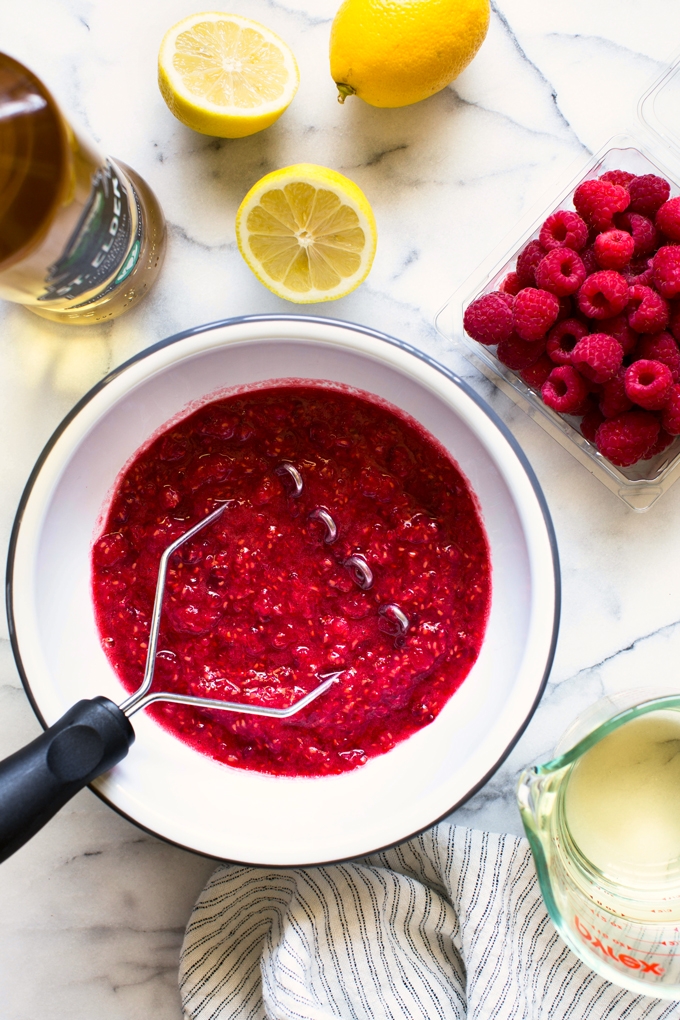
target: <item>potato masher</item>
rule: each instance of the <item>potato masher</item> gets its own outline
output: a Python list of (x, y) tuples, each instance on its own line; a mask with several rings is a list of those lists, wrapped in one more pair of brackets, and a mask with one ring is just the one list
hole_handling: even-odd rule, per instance
[(124, 758), (136, 737), (128, 717), (155, 701), (165, 701), (199, 707), (284, 719), (295, 715), (326, 691), (337, 680), (342, 671), (319, 676), (322, 682), (307, 694), (286, 708), (276, 708), (152, 690), (168, 562), (174, 553), (200, 531), (216, 520), (229, 507), (227, 502), (201, 520), (166, 548), (160, 559), (143, 681), (138, 690), (119, 705), (102, 696), (79, 701), (35, 740), (0, 762), (0, 862), (6, 859), (26, 842), (78, 791)]

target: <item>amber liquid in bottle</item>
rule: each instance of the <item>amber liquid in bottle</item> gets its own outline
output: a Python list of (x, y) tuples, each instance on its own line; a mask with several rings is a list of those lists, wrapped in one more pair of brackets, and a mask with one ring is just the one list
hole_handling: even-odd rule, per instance
[(164, 216), (151, 189), (133, 170), (121, 162), (100, 155), (94, 145), (77, 134), (65, 119), (50, 93), (25, 66), (0, 53), (0, 298), (20, 303), (47, 319), (79, 325), (95, 324), (113, 318), (135, 305), (147, 293), (158, 275), (165, 250), (166, 231)]

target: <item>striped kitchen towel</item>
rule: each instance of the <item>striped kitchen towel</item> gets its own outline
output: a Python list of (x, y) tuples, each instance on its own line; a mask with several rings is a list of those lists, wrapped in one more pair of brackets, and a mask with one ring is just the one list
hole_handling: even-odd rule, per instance
[(305, 869), (276, 870), (224, 865), (217, 868), (197, 902), (186, 931), (180, 966), (180, 989), (186, 1020), (464, 1020), (644, 1020), (680, 1020), (680, 1005), (640, 996), (608, 984), (577, 959), (560, 939), (545, 912), (527, 840), (442, 824), (395, 848), (349, 864)]

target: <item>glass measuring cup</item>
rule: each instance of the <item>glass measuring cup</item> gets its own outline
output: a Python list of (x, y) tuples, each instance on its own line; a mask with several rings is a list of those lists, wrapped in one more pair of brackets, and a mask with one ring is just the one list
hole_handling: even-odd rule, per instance
[[(680, 694), (642, 689), (605, 698), (578, 717), (560, 741), (553, 761), (523, 771), (519, 781), (517, 802), (534, 858), (539, 882), (550, 917), (566, 943), (589, 966), (607, 980), (636, 992), (666, 999), (680, 999), (680, 852), (662, 860), (635, 864), (592, 863), (574, 837), (576, 815), (569, 814), (567, 791), (572, 780), (572, 803), (577, 785), (575, 770), (589, 752), (602, 754), (604, 738), (615, 739), (624, 769), (639, 762), (633, 750), (635, 734), (643, 726), (676, 727), (680, 737)], [(649, 833), (638, 827), (629, 830), (637, 847), (650, 848), (660, 845), (657, 832)], [(680, 752), (680, 740), (659, 741), (669, 761)], [(671, 827), (680, 831), (680, 812), (676, 815), (669, 801)], [(636, 824), (633, 814), (623, 818), (624, 826)], [(605, 782), (616, 781), (616, 770), (603, 777)], [(598, 817), (594, 819), (595, 842), (589, 845), (597, 846)], [(630, 810), (634, 813), (635, 791), (631, 789)], [(605, 811), (600, 822), (602, 828), (608, 825)], [(648, 791), (643, 787), (636, 795), (644, 798)], [(650, 783), (649, 796), (655, 796), (654, 783)], [(667, 801), (662, 797), (658, 802), (663, 810)], [(611, 829), (600, 834), (611, 839)]]

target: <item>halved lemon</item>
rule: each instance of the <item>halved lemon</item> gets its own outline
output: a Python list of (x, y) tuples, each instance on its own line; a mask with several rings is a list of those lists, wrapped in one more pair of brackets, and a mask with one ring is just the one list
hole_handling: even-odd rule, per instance
[(175, 25), (166, 33), (159, 51), (158, 81), (161, 92), (172, 113), (187, 126), (203, 134), (232, 138), (247, 136), (270, 126), (289, 106), (299, 86), (299, 72), (293, 53), (283, 40), (263, 25), (235, 14), (216, 12), (207, 12), (189, 16)]
[(240, 251), (248, 265), (260, 281), (278, 296), (297, 303), (308, 303), (332, 300), (350, 293), (365, 279), (372, 265), (377, 241), (376, 225), (372, 210), (364, 194), (354, 182), (333, 170), (312, 164), (298, 164), (266, 174), (246, 195), (236, 215), (236, 235)]

